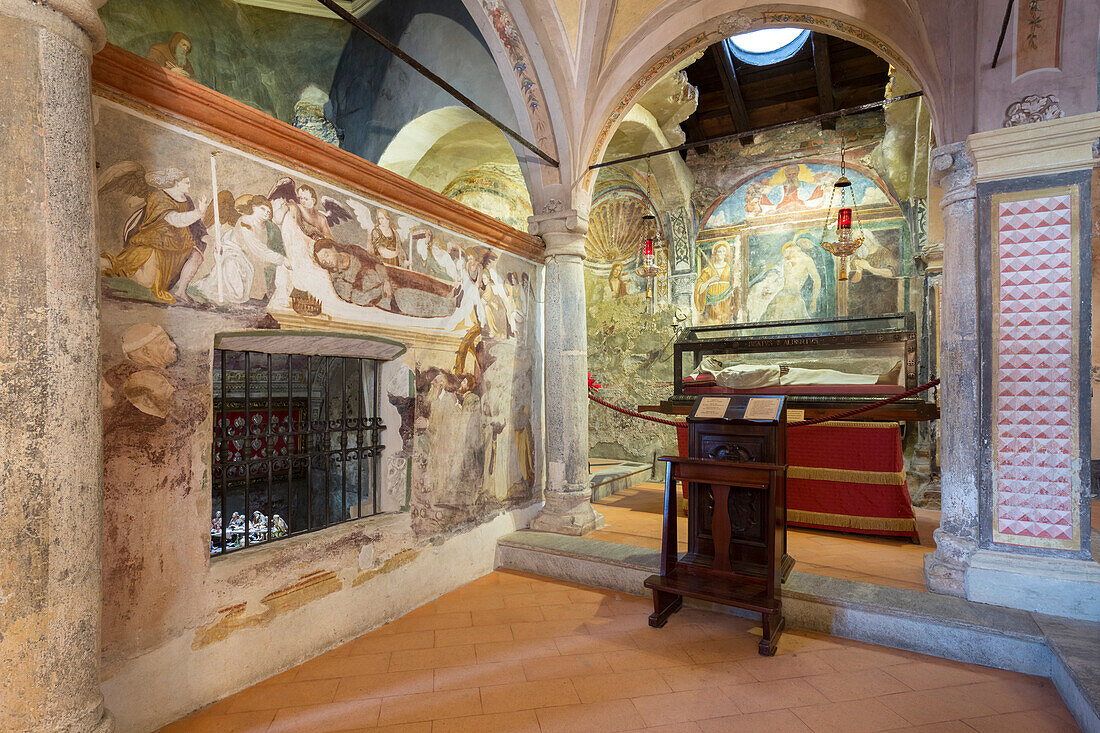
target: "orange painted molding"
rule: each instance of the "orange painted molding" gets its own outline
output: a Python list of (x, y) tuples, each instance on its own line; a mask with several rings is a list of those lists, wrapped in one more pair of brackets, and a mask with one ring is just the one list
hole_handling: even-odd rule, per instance
[(232, 145), (315, 175), (320, 178), (500, 249), (541, 262), (544, 248), (541, 240), (337, 147), (234, 99), (184, 77), (170, 72), (147, 60), (109, 43), (104, 49), (93, 57), (92, 81), (95, 92), (148, 110), (160, 118), (179, 123), (225, 140)]

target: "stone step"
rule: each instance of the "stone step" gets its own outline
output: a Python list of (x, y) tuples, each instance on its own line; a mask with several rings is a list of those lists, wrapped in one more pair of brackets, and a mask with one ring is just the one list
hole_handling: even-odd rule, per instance
[(649, 464), (625, 461), (621, 461), (612, 465), (591, 467), (598, 470), (590, 472), (591, 501), (598, 501), (651, 478), (653, 466)]

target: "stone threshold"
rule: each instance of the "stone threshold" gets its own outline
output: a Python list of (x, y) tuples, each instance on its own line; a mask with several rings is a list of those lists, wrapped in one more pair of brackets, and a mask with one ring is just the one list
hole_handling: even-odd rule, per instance
[(601, 469), (590, 474), (591, 501), (598, 501), (649, 479), (654, 467), (650, 464), (622, 461), (615, 464)]
[[(927, 654), (933, 656), (1051, 678), (1083, 732), (1100, 733), (1100, 624), (1043, 615), (941, 595), (797, 572), (797, 565), (783, 587), (784, 614), (790, 627)], [(521, 529), (497, 540), (496, 568), (511, 569), (648, 597), (643, 579), (660, 571), (659, 551), (596, 540)], [(738, 609), (685, 599), (686, 604), (741, 616)]]

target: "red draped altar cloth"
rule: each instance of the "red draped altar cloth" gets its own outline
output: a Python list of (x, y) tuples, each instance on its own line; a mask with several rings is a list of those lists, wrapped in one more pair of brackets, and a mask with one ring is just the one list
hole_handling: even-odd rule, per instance
[(789, 525), (856, 533), (904, 537), (919, 539), (915, 517), (907, 488), (900, 433), (897, 423), (881, 422), (842, 422), (838, 421), (787, 429), (787, 519)]
[[(787, 515), (788, 525), (855, 533), (903, 537), (919, 539), (915, 517), (907, 487), (899, 426), (895, 423), (838, 421), (787, 429)], [(686, 425), (676, 427), (680, 454), (686, 457), (688, 453), (688, 433)]]

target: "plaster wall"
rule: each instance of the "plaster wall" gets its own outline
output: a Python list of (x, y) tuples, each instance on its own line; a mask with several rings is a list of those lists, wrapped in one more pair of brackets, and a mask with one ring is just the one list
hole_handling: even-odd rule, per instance
[[(104, 544), (103, 675), (107, 701), (123, 731), (149, 730), (325, 651), (491, 570), (496, 537), (528, 523), (543, 496), (541, 326), (536, 294), (541, 291), (542, 266), (389, 208), (402, 261), (381, 270), (365, 219), (378, 223), (384, 207), (287, 166), (236, 150), (224, 142), (97, 97), (96, 153), (99, 166), (99, 234), (103, 268)], [(223, 556), (210, 556), (212, 403), (211, 366), (215, 335), (228, 331), (308, 329), (400, 340), (409, 350), (382, 367), (381, 416), (385, 424), (379, 515)], [(275, 190), (284, 179), (312, 187), (328, 212), (340, 206), (352, 217), (328, 223), (338, 248), (386, 277), (373, 296), (359, 280), (349, 294), (338, 273), (320, 268), (313, 242), (289, 225), (267, 230), (266, 247), (286, 257), (265, 281), (265, 263), (255, 260), (252, 296), (240, 302), (221, 301), (203, 285), (218, 267), (212, 215), (204, 238), (183, 225), (155, 228), (163, 242), (206, 247), (190, 286), (166, 283), (180, 294), (173, 304), (156, 291), (156, 275), (172, 264), (154, 252), (137, 269), (125, 267), (142, 240), (127, 239), (131, 217), (165, 198), (148, 184), (175, 167), (191, 179), (190, 200), (177, 208), (201, 210), (212, 191), (209, 153), (217, 152), (218, 190), (230, 192), (229, 203), (245, 194), (267, 197), (279, 211), (288, 205)], [(156, 355), (134, 348), (134, 330), (165, 334)], [(303, 309), (299, 290), (309, 292), (318, 313)], [(236, 227), (222, 233), (222, 246), (242, 234)]]
[(1004, 3), (986, 0), (981, 3), (979, 18), (976, 99), (976, 132), (1004, 127), (1006, 107), (1030, 95), (1055, 96), (1065, 117), (1097, 111), (1097, 47), (1100, 30), (1100, 5), (1092, 0), (1061, 0), (1062, 14), (1060, 21), (1055, 12), (1056, 3), (1040, 3), (1041, 27), (1050, 33), (1041, 32), (1035, 51), (1047, 51), (1057, 38), (1058, 66), (1027, 71), (1020, 67), (1020, 54), (1029, 51), (1029, 41), (1019, 33), (1018, 13), (1029, 13), (1028, 3), (1019, 3), (1014, 7), (997, 67), (990, 68), (1004, 16)]

